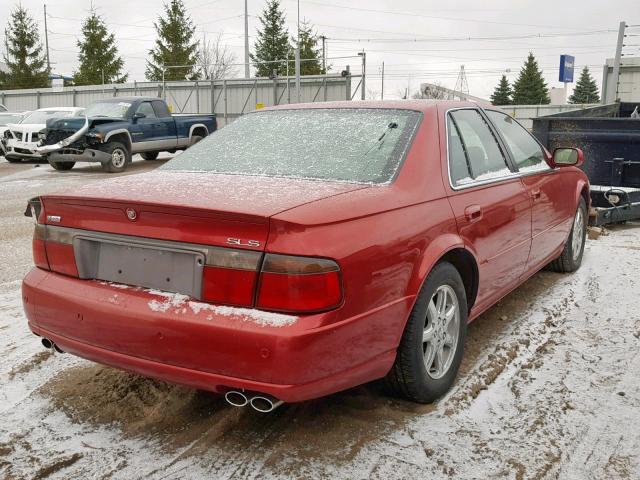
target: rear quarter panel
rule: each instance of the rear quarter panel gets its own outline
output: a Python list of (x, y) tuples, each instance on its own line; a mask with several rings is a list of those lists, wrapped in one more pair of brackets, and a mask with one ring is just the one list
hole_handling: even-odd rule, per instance
[(214, 115), (204, 115), (172, 115), (176, 126), (177, 136), (180, 138), (185, 138), (189, 137), (191, 126), (198, 124), (203, 124), (207, 129), (210, 134), (216, 130), (216, 121)]

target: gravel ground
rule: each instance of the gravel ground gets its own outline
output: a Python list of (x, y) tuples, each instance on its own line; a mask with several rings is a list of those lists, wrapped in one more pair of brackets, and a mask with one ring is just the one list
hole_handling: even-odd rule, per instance
[[(286, 405), (268, 415), (227, 406), (220, 397), (110, 369), (67, 355), (51, 355), (27, 329), (20, 300), (20, 280), (31, 265), (31, 220), (22, 216), (27, 199), (38, 194), (81, 184), (105, 176), (97, 166), (82, 166), (67, 173), (54, 172), (49, 166), (11, 165), (0, 159), (0, 478), (115, 478), (119, 479), (240, 478), (387, 478), (640, 479), (640, 305), (638, 298), (640, 259), (640, 224), (613, 227), (609, 235), (587, 243), (582, 269), (570, 276), (542, 271), (470, 325), (465, 357), (459, 378), (449, 394), (434, 405), (420, 406), (386, 397), (375, 383), (302, 404)], [(126, 174), (140, 173), (162, 163), (137, 161)]]

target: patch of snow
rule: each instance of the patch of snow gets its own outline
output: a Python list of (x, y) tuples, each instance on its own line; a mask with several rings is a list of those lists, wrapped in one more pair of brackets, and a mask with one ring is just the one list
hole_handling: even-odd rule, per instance
[(148, 293), (165, 298), (161, 301), (155, 299), (148, 302), (148, 306), (152, 311), (162, 313), (172, 310), (176, 313), (186, 314), (189, 307), (196, 316), (202, 312), (212, 312), (206, 318), (211, 321), (217, 316), (240, 318), (245, 321), (251, 321), (261, 326), (278, 327), (283, 327), (292, 325), (297, 322), (298, 317), (289, 315), (270, 312), (254, 309), (216, 305), (200, 302), (190, 300), (189, 296), (177, 293), (172, 293), (155, 290), (147, 290)]

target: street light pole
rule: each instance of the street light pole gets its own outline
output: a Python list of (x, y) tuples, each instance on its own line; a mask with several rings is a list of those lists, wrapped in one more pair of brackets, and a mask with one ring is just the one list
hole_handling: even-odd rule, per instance
[(300, 73), (301, 68), (300, 65), (300, 45), (301, 47), (300, 38), (300, 0), (298, 0), (297, 3), (297, 47), (295, 51), (295, 65), (296, 87), (296, 95), (297, 101), (299, 104), (301, 96)]

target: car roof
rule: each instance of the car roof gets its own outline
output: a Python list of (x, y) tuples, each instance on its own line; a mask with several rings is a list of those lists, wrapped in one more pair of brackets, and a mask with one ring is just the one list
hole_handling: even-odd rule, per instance
[(438, 100), (386, 100), (382, 101), (376, 100), (354, 101), (344, 101), (322, 102), (291, 104), (282, 105), (266, 108), (263, 110), (313, 109), (394, 109), (411, 110), (425, 112), (435, 109), (439, 107), (446, 109), (466, 107), (489, 106), (474, 102), (468, 101)]

